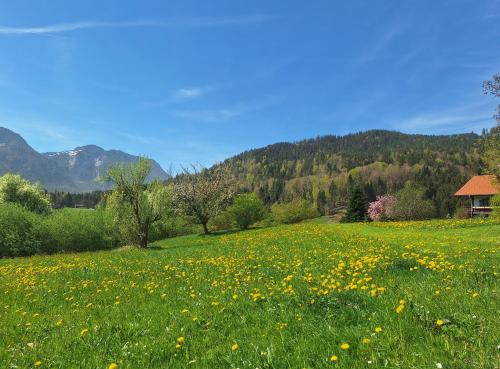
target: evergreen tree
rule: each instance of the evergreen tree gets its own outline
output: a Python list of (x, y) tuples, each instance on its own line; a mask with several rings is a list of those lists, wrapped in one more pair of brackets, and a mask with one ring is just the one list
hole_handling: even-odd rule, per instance
[(278, 179), (274, 179), (271, 187), (270, 194), (270, 202), (273, 203), (277, 202), (280, 198), (283, 192), (285, 185), (285, 183), (283, 179), (279, 178)]
[(325, 192), (322, 188), (318, 193), (317, 200), (317, 208), (318, 212), (322, 215), (325, 215), (326, 211), (325, 210), (327, 202), (327, 200)]
[(258, 188), (258, 195), (261, 200), (266, 204), (269, 204), (270, 202), (269, 186), (268, 186), (267, 182), (266, 182)]
[(349, 222), (354, 222), (363, 221), (367, 219), (367, 214), (368, 204), (365, 195), (360, 186), (355, 186), (352, 190), (350, 195), (346, 213), (342, 221)]
[(330, 203), (332, 208), (334, 208), (336, 205), (338, 197), (338, 190), (337, 186), (334, 181), (332, 181), (329, 187)]

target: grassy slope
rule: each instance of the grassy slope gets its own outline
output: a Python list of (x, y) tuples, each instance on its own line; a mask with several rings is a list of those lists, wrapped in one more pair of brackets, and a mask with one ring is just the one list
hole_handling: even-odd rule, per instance
[[(147, 251), (127, 250), (0, 261), (0, 367), (32, 367), (39, 360), (42, 368), (105, 368), (113, 361), (121, 368), (215, 368), (219, 367), (260, 368), (365, 368), (369, 366), (399, 368), (435, 368), (438, 362), (445, 368), (498, 368), (499, 316), (498, 277), (500, 226), (460, 221), (416, 223), (368, 224), (303, 224), (208, 237), (190, 236), (158, 242), (155, 249)], [(184, 336), (184, 342), (176, 349), (176, 339)], [(351, 345), (348, 350), (340, 349), (342, 342)], [(403, 299), (402, 313), (395, 312)], [(445, 320), (442, 327), (436, 325), (437, 319)], [(383, 332), (375, 333), (375, 327), (381, 327)], [(330, 360), (333, 354), (339, 358), (336, 362)], [(363, 338), (371, 339), (369, 343), (362, 343)]]

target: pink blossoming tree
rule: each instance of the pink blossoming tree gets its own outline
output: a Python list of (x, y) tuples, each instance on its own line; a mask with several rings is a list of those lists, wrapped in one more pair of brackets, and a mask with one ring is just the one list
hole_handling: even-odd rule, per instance
[(368, 215), (373, 221), (377, 221), (388, 220), (392, 218), (392, 213), (394, 206), (396, 202), (396, 198), (391, 195), (384, 195), (382, 196), (377, 196), (376, 200), (370, 203), (368, 209)]

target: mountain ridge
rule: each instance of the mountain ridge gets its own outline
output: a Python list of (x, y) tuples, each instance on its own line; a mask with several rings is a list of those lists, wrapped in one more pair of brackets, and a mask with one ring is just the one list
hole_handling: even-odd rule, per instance
[[(64, 191), (74, 193), (109, 189), (110, 185), (96, 180), (106, 172), (110, 165), (120, 163), (132, 163), (140, 158), (117, 149), (106, 150), (96, 145), (86, 145), (77, 147), (71, 150), (40, 153), (33, 149), (21, 135), (4, 127), (0, 127), (0, 175), (9, 172), (19, 174), (32, 181), (39, 182), (47, 191)], [(169, 175), (165, 172), (157, 162), (153, 160), (153, 167), (150, 178), (168, 179)]]

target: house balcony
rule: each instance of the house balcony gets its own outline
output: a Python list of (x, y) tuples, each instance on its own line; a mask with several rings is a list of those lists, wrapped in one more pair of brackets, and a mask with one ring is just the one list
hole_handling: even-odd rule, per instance
[(493, 209), (493, 207), (489, 206), (467, 206), (464, 208), (466, 208), (469, 215), (469, 216), (473, 217), (474, 216), (478, 216), (489, 215)]

